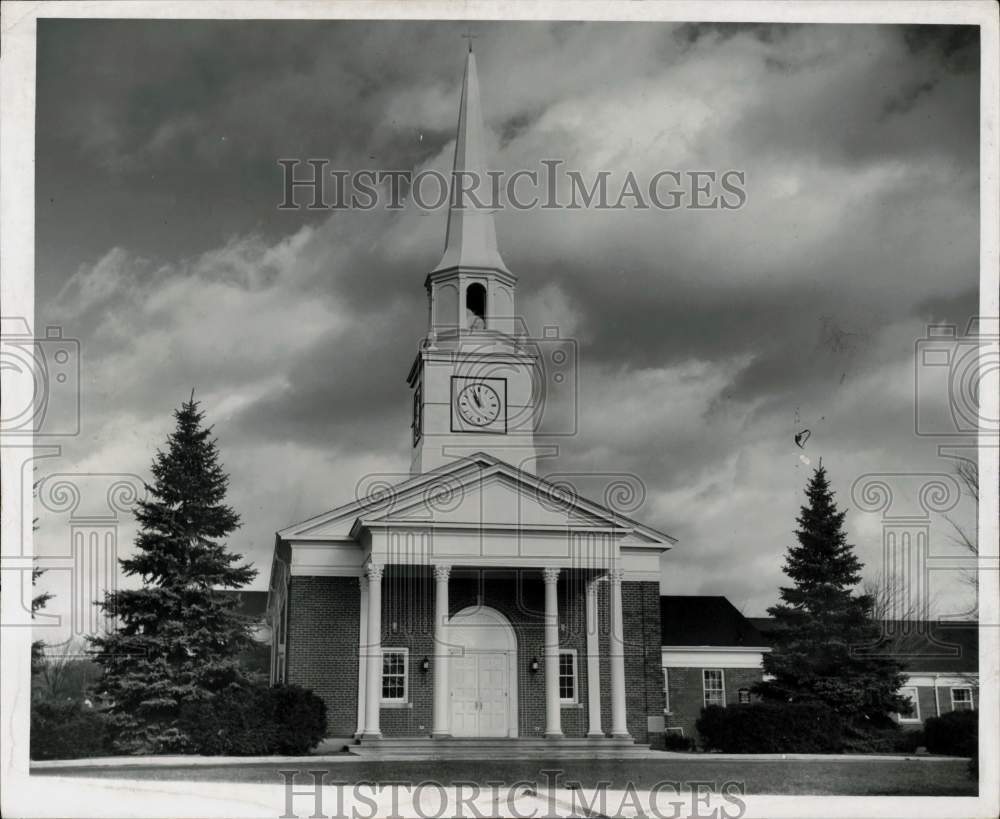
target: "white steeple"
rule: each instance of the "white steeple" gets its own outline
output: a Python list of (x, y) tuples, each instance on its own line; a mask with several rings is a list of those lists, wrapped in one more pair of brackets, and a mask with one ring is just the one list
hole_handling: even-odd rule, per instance
[(463, 82), (454, 160), (453, 190), (461, 192), (449, 211), (444, 255), (426, 279), (429, 313), (428, 336), (422, 341), (407, 380), (413, 391), (413, 449), (411, 469), (414, 475), (483, 451), (531, 473), (538, 455), (533, 438), (539, 416), (538, 352), (525, 346), (525, 333), (516, 312), (516, 277), (508, 270), (498, 251), (492, 209), (478, 206), (469, 191), (484, 205), (491, 204), (491, 181), (486, 174), (482, 113), (475, 57), (469, 48)]
[(453, 167), (452, 186), (462, 194), (451, 196), (444, 253), (434, 272), (458, 268), (469, 269), (490, 269), (509, 273), (498, 251), (493, 214), (491, 208), (479, 208), (468, 191), (475, 183), (474, 193), (479, 202), (489, 204), (491, 197), (491, 180), (487, 177), (483, 139), (483, 120), (475, 57), (470, 43), (463, 82)]

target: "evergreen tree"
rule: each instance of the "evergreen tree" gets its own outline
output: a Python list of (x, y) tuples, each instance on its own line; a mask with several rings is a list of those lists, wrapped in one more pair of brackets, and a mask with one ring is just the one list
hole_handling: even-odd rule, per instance
[[(39, 638), (31, 643), (31, 672), (33, 676), (41, 671), (45, 664), (45, 642)], [(31, 606), (32, 620), (36, 613), (46, 607), (48, 602), (54, 596), (46, 591), (32, 597)], [(38, 579), (44, 574), (46, 570), (39, 568), (36, 563), (32, 568), (31, 582), (33, 587), (37, 584)], [(33, 497), (37, 497), (39, 482), (35, 480), (32, 485), (32, 491)], [(34, 517), (32, 521), (32, 531), (38, 531), (38, 518)]]
[[(33, 676), (41, 671), (45, 663), (45, 644), (42, 639), (32, 641), (31, 648), (31, 672)], [(36, 613), (44, 608), (53, 595), (47, 592), (43, 592), (33, 597), (31, 603), (31, 612), (33, 620)], [(46, 572), (35, 565), (32, 569), (32, 586), (36, 586), (37, 580)]]
[(900, 662), (879, 652), (880, 624), (871, 619), (872, 598), (852, 592), (860, 581), (862, 565), (847, 540), (843, 527), (845, 513), (838, 510), (822, 463), (811, 478), (805, 492), (809, 504), (800, 508), (796, 545), (789, 547), (783, 571), (795, 585), (780, 588), (781, 603), (767, 610), (775, 619), (773, 651), (764, 655), (764, 671), (774, 678), (757, 685), (757, 691), (766, 697), (785, 700), (825, 702), (853, 724), (862, 725), (870, 721), (883, 722), (893, 713), (910, 714), (909, 702), (897, 693), (905, 680)]
[(143, 588), (107, 592), (101, 606), (105, 615), (115, 618), (115, 631), (90, 640), (105, 673), (96, 691), (110, 703), (119, 750), (132, 753), (151, 753), (187, 750), (189, 741), (176, 720), (181, 704), (208, 700), (219, 693), (248, 683), (236, 657), (252, 643), (252, 624), (237, 611), (236, 595), (223, 595), (214, 589), (243, 587), (258, 573), (237, 554), (229, 552), (222, 540), (241, 524), (237, 513), (224, 503), (229, 479), (218, 459), (217, 445), (193, 395), (175, 414), (176, 427), (167, 440), (166, 452), (158, 450), (151, 468), (155, 483), (147, 485), (148, 499), (139, 502), (135, 514), (140, 526), (135, 556), (120, 560), (124, 575), (142, 578)]

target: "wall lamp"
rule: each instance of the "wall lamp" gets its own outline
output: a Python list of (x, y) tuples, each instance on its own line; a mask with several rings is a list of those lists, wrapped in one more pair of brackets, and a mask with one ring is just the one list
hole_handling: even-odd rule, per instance
[(537, 673), (539, 670), (539, 661), (537, 657), (533, 657), (530, 663), (529, 668), (532, 673)]

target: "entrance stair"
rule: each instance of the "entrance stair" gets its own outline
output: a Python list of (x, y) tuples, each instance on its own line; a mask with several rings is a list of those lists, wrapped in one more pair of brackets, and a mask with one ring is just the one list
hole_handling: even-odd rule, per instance
[(638, 744), (630, 739), (600, 737), (594, 738), (564, 738), (552, 739), (536, 737), (517, 738), (411, 737), (383, 737), (379, 738), (361, 738), (346, 746), (346, 750), (351, 754), (375, 760), (438, 760), (455, 759), (478, 760), (495, 759), (512, 760), (535, 759), (614, 759), (647, 758), (651, 752), (648, 744)]

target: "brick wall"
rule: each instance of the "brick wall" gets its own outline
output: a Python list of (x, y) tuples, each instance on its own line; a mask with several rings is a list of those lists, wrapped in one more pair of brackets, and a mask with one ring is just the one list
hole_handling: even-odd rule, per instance
[(966, 687), (971, 689), (974, 706), (979, 708), (979, 693), (977, 685), (971, 684), (965, 685), (940, 685), (937, 689), (937, 702), (935, 702), (935, 688), (931, 686), (916, 686), (919, 708), (920, 722), (902, 721), (900, 727), (916, 729), (921, 728), (924, 721), (931, 717), (948, 713), (953, 710), (951, 694), (952, 687)]
[[(310, 688), (327, 701), (330, 736), (351, 736), (356, 729), (360, 590), (357, 578), (293, 577), (289, 584), (288, 681)], [(518, 651), (518, 735), (542, 736), (545, 726), (544, 653), (544, 586), (539, 569), (515, 574), (485, 571), (474, 577), (452, 576), (449, 591), (451, 613), (479, 603), (497, 609), (509, 619), (516, 634)], [(433, 669), (421, 671), (423, 657), (433, 660), (433, 621), (435, 586), (432, 575), (389, 566), (383, 579), (382, 646), (409, 649), (408, 683), (409, 701), (405, 706), (382, 706), (379, 725), (385, 736), (419, 736), (431, 733), (433, 709)], [(657, 583), (623, 583), (624, 630), (626, 637), (626, 686), (629, 731), (638, 742), (658, 741), (660, 737), (647, 735), (647, 716), (661, 716), (663, 697), (660, 658), (659, 592)], [(586, 577), (581, 573), (563, 572), (558, 587), (560, 646), (577, 650), (578, 703), (561, 707), (562, 731), (568, 737), (584, 737), (588, 729), (585, 608)], [(610, 732), (610, 681), (607, 583), (599, 585), (602, 729)], [(539, 672), (530, 672), (531, 661), (538, 658)]]
[(287, 659), (287, 682), (310, 688), (327, 703), (327, 726), (330, 736), (352, 736), (357, 728), (357, 698), (360, 588), (358, 579), (350, 577), (316, 577), (294, 576), (289, 581)]
[(622, 586), (626, 664), (627, 719), (629, 732), (638, 741), (656, 743), (658, 736), (651, 737), (647, 729), (649, 717), (663, 717), (662, 707), (664, 699), (661, 665), (661, 640), (659, 590), (659, 582), (624, 582)]
[[(685, 736), (698, 738), (695, 724), (704, 705), (703, 672), (705, 667), (669, 667), (668, 677), (670, 700), (670, 712), (665, 719), (667, 729), (680, 728)], [(740, 688), (750, 688), (762, 679), (762, 670), (758, 668), (727, 668), (722, 670), (727, 705), (738, 703), (738, 692)], [(662, 680), (662, 670), (659, 671)]]

